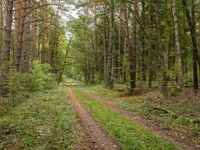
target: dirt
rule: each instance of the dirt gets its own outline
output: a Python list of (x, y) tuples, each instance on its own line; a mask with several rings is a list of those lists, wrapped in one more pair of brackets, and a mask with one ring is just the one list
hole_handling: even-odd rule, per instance
[(151, 131), (160, 137), (167, 140), (175, 145), (179, 148), (185, 150), (198, 150), (200, 149), (200, 145), (192, 141), (192, 137), (188, 136), (176, 131), (169, 128), (163, 128), (159, 123), (152, 120), (147, 120), (149, 119), (144, 118), (136, 113), (127, 111), (123, 109), (118, 106), (111, 100), (109, 100), (99, 95), (89, 93), (83, 89), (79, 89), (86, 94), (86, 96), (96, 101), (110, 109), (127, 117), (134, 122), (141, 125), (142, 126), (149, 129)]
[(108, 134), (100, 125), (91, 115), (86, 108), (74, 95), (71, 89), (68, 89), (68, 97), (72, 106), (73, 106), (79, 117), (80, 123), (82, 130), (83, 131), (81, 137), (82, 135), (83, 140), (80, 144), (76, 146), (76, 150), (121, 150), (122, 148), (118, 145), (116, 141), (109, 136)]

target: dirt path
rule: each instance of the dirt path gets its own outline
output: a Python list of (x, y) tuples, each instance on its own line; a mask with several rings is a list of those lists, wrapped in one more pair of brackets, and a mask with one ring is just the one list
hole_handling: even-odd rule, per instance
[(150, 120), (145, 119), (135, 113), (127, 111), (123, 109), (118, 106), (111, 100), (106, 99), (101, 96), (89, 93), (83, 89), (79, 89), (86, 94), (86, 96), (96, 101), (110, 109), (111, 109), (115, 112), (119, 113), (127, 117), (131, 120), (138, 124), (139, 124), (150, 130), (160, 137), (163, 138), (172, 143), (181, 149), (186, 150), (198, 150), (200, 149), (200, 145), (198, 145), (191, 140), (191, 137), (189, 137), (183, 136), (183, 135), (168, 128), (162, 128), (157, 122)]
[(81, 126), (82, 126), (84, 131), (82, 132), (84, 133), (83, 138), (85, 138), (83, 143), (80, 145), (79, 145), (77, 149), (84, 150), (119, 150), (121, 149), (119, 145), (103, 130), (98, 122), (89, 114), (87, 110), (84, 106), (74, 95), (71, 89), (68, 89), (68, 97), (71, 103), (78, 115), (80, 119)]

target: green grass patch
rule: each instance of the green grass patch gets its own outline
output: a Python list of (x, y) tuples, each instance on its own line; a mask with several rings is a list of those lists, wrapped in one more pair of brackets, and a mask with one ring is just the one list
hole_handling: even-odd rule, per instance
[(161, 123), (161, 125), (173, 128), (182, 132), (188, 133), (199, 134), (200, 132), (200, 125), (199, 121), (200, 113), (200, 105), (191, 103), (191, 101), (186, 99), (183, 99), (175, 102), (171, 100), (167, 100), (162, 97), (159, 92), (150, 92), (144, 95), (134, 96), (121, 96), (120, 92), (113, 90), (105, 89), (103, 86), (99, 85), (97, 86), (92, 86), (84, 87), (84, 89), (91, 93), (103, 95), (103, 97), (110, 99), (112, 99), (117, 105), (125, 110), (133, 112), (136, 112), (144, 117), (154, 120)]
[(13, 108), (5, 114), (1, 116), (0, 121), (0, 149), (13, 149), (40, 150), (69, 149), (73, 149), (73, 145), (79, 141), (78, 135), (79, 129), (77, 124), (77, 120), (74, 112), (70, 106), (67, 102), (66, 97), (66, 92), (64, 87), (57, 87), (57, 85), (54, 89), (36, 93), (32, 95), (29, 99)]
[(133, 122), (120, 114), (116, 113), (95, 101), (89, 98), (77, 88), (73, 88), (73, 90), (76, 96), (85, 104), (92, 114), (102, 125), (122, 146), (124, 149), (129, 150), (173, 150), (177, 149), (175, 146), (160, 138), (153, 134), (152, 132), (145, 128)]

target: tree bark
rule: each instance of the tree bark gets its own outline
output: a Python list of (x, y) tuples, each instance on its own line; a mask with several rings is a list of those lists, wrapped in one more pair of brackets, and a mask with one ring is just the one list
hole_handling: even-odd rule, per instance
[(137, 34), (136, 36), (137, 32), (137, 22), (136, 18), (137, 20), (136, 14), (137, 16), (137, 1), (135, 0), (133, 2), (133, 7), (132, 5), (133, 10), (132, 19), (132, 38), (129, 52), (130, 54), (130, 88), (132, 92), (133, 90), (136, 86), (136, 80), (137, 64)]
[(37, 23), (36, 19), (37, 21), (37, 11), (36, 6), (37, 5), (33, 4), (33, 9), (34, 7), (33, 14), (33, 24), (32, 22), (33, 30), (33, 56), (34, 54), (33, 58), (36, 59), (38, 58), (37, 43), (37, 25), (38, 27)]
[(23, 43), (24, 28), (25, 20), (24, 2), (25, 1), (17, 0), (16, 0), (15, 5), (15, 10), (16, 8), (15, 15), (14, 38), (14, 62), (15, 70), (19, 72), (21, 69), (21, 61), (23, 53), (22, 49)]
[(32, 15), (32, 11), (31, 10), (32, 6), (31, 1), (25, 1), (25, 7), (26, 5), (25, 13), (26, 13), (24, 29), (23, 46), (23, 48), (22, 46), (24, 53), (24, 70), (23, 68), (22, 72), (30, 72), (32, 68), (32, 40), (32, 26), (31, 28), (32, 22), (31, 24), (32, 18), (31, 19)]
[(183, 6), (184, 6), (186, 15), (188, 22), (190, 30), (190, 33), (192, 41), (193, 49), (192, 48), (193, 58), (193, 88), (195, 93), (197, 93), (198, 87), (198, 73), (197, 62), (198, 62), (200, 66), (200, 61), (198, 53), (197, 41), (196, 37), (197, 33), (196, 35), (196, 29), (195, 12), (195, 2), (196, 1), (192, 0), (192, 10), (191, 14), (192, 12), (191, 16), (190, 13), (188, 9), (187, 2), (186, 0), (182, 0)]
[(142, 17), (142, 27), (141, 31), (142, 29), (141, 33), (142, 35), (141, 37), (142, 43), (141, 47), (142, 46), (141, 61), (141, 65), (142, 77), (142, 81), (146, 81), (146, 58), (145, 60), (146, 56), (146, 43), (145, 41), (146, 37), (145, 33), (146, 25), (146, 18), (145, 14), (146, 16), (145, 12), (146, 14), (145, 2), (146, 1), (142, 0), (142, 15), (141, 13)]
[(167, 70), (167, 57), (166, 52), (163, 46), (162, 36), (161, 31), (161, 25), (160, 14), (160, 10), (159, 1), (155, 1), (156, 5), (156, 15), (157, 27), (157, 31), (158, 45), (160, 52), (160, 56), (162, 64), (161, 66), (162, 78), (161, 90), (164, 95), (167, 96), (168, 94), (167, 85), (168, 87)]
[(123, 7), (124, 17), (125, 23), (124, 21), (125, 27), (124, 31), (125, 29), (124, 36), (124, 40), (123, 55), (124, 55), (123, 58), (123, 80), (126, 81), (127, 81), (128, 77), (130, 74), (129, 75), (130, 63), (130, 59), (129, 55), (130, 56), (129, 52), (130, 48), (130, 40), (129, 25), (129, 18), (128, 7), (126, 3)]
[(151, 38), (152, 40), (151, 34), (151, 30), (152, 18), (151, 14), (152, 16), (152, 7), (151, 0), (149, 0), (148, 5), (149, 5), (148, 8), (148, 36), (147, 34), (148, 38), (148, 65), (149, 63), (148, 68), (148, 87), (151, 88), (152, 86), (152, 78), (153, 74), (152, 71), (153, 73), (152, 68), (152, 50), (151, 52), (152, 48), (152, 42)]
[(182, 54), (180, 46), (179, 33), (178, 23), (177, 14), (176, 4), (176, 0), (172, 0), (172, 6), (173, 22), (174, 26), (175, 40), (176, 56), (176, 63), (177, 63), (176, 65), (177, 69), (176, 67), (178, 74), (178, 83), (182, 88), (183, 84), (183, 67), (182, 58)]
[(107, 47), (108, 43), (107, 45), (107, 24), (106, 23), (107, 19), (106, 15), (107, 11), (106, 9), (107, 9), (106, 5), (106, 1), (104, 1), (103, 16), (103, 26), (104, 24), (103, 30), (104, 34), (103, 32), (103, 43), (104, 57), (104, 82), (106, 86), (107, 78), (107, 59), (108, 61), (107, 55), (108, 57)]
[(0, 22), (1, 20), (0, 29), (0, 65), (1, 67), (2, 59), (2, 55), (3, 41), (2, 43), (3, 39), (3, 32), (4, 22), (3, 9), (3, 1), (1, 0), (0, 3), (0, 20), (1, 18)]
[(41, 62), (42, 64), (46, 63), (46, 46), (45, 48), (46, 40), (46, 17), (44, 7), (46, 6), (44, 6), (46, 2), (45, 0), (42, 0), (42, 6), (43, 4), (42, 11), (42, 42), (41, 57)]
[(11, 41), (12, 22), (13, 14), (13, 0), (7, 0), (6, 5), (7, 3), (6, 15), (6, 19), (5, 36), (5, 47), (2, 51), (2, 58), (3, 56), (2, 63), (2, 71), (0, 75), (0, 82), (1, 80), (0, 87), (0, 95), (4, 95), (7, 94), (8, 90), (8, 79), (9, 69), (10, 57)]
[(109, 43), (108, 50), (107, 65), (106, 83), (106, 85), (107, 87), (112, 89), (114, 85), (113, 74), (113, 50), (114, 46), (113, 48), (114, 42), (114, 31), (115, 33), (114, 24), (114, 8), (115, 0), (110, 0), (110, 16), (109, 25), (110, 23), (109, 32)]

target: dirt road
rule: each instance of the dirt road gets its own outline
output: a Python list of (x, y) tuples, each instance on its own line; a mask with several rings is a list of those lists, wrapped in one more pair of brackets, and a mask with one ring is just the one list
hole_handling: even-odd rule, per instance
[(134, 122), (143, 126), (146, 128), (147, 128), (156, 134), (160, 137), (163, 138), (172, 143), (181, 149), (186, 150), (198, 150), (200, 149), (200, 145), (197, 144), (192, 141), (190, 137), (185, 137), (179, 133), (170, 129), (171, 128), (162, 128), (159, 123), (156, 122), (151, 120), (148, 120), (135, 113), (127, 111), (123, 109), (118, 106), (111, 100), (106, 99), (103, 97), (102, 96), (90, 93), (85, 90), (80, 88), (81, 91), (86, 94), (87, 97), (93, 100), (94, 100), (110, 109), (127, 117)]
[(83, 137), (84, 143), (78, 146), (76, 149), (83, 150), (121, 150), (122, 148), (106, 133), (100, 125), (90, 114), (85, 107), (74, 95), (71, 89), (68, 89), (68, 97), (72, 106), (73, 106), (79, 117), (81, 126), (83, 127)]

